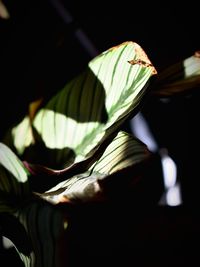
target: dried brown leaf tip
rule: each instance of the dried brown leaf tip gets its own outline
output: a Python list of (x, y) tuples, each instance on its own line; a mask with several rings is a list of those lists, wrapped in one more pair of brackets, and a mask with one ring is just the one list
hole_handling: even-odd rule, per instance
[(121, 47), (128, 46), (130, 46), (131, 49), (133, 49), (133, 58), (136, 57), (138, 58), (136, 59), (130, 60), (126, 60), (132, 65), (138, 64), (143, 66), (151, 68), (152, 74), (157, 74), (157, 72), (155, 68), (149, 59), (147, 55), (140, 45), (135, 42), (131, 41), (127, 41), (112, 47), (108, 50), (106, 51), (110, 51), (115, 50)]
[(135, 59), (137, 60), (134, 59), (129, 61), (128, 62), (133, 65), (136, 64), (143, 65), (145, 67), (153, 67), (153, 65), (151, 63), (147, 62), (144, 61), (140, 59)]
[(140, 45), (139, 45), (136, 43), (134, 43), (134, 46), (137, 57), (137, 59), (129, 60), (128, 62), (133, 65), (138, 64), (142, 66), (151, 68), (152, 72), (152, 74), (157, 74), (157, 72), (155, 68), (149, 59), (147, 55)]
[(129, 60), (128, 62), (133, 65), (137, 64), (141, 65), (145, 67), (151, 67), (152, 69), (152, 73), (154, 74), (158, 73), (157, 72), (154, 67), (152, 63), (144, 61), (140, 59), (132, 59), (134, 60)]

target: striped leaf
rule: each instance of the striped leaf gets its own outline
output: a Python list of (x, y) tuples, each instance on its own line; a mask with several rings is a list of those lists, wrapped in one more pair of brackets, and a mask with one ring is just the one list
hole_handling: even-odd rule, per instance
[[(151, 76), (156, 73), (155, 69), (140, 46), (132, 42), (126, 42), (103, 53), (89, 62), (88, 67), (81, 75), (69, 83), (44, 106), (36, 112), (37, 108), (32, 113), (31, 117), (27, 115), (21, 123), (12, 130), (12, 134), (14, 146), (21, 158), (41, 165), (26, 163), (22, 164), (12, 151), (2, 144), (1, 163), (2, 170), (1, 181), (1, 190), (9, 193), (9, 198), (18, 194), (24, 196), (24, 192), (30, 193), (27, 187), (27, 180), (35, 196), (41, 198), (37, 201), (34, 199), (21, 205), (15, 214), (25, 229), (30, 242), (31, 251), (25, 251), (17, 245), (17, 249), (26, 267), (45, 266), (63, 266), (63, 262), (59, 262), (62, 243), (60, 239), (65, 232), (67, 222), (57, 208), (48, 204), (42, 200), (55, 204), (62, 202), (85, 202), (106, 199), (110, 197), (109, 189), (111, 184), (113, 191), (119, 194), (126, 191), (127, 187), (132, 186), (138, 181), (138, 165), (143, 167), (151, 155), (146, 146), (138, 140), (123, 132), (119, 132), (121, 126), (128, 118), (136, 113), (140, 103), (144, 96)], [(42, 193), (38, 190), (43, 183), (49, 186), (53, 180), (53, 187)], [(1, 211), (8, 211), (8, 205), (5, 198), (1, 198)], [(37, 182), (39, 187), (33, 187)], [(48, 178), (44, 183), (44, 177)]]
[(47, 266), (49, 267), (62, 266), (66, 266), (62, 259), (66, 259), (65, 255), (62, 255), (62, 246), (65, 245), (65, 234), (68, 223), (61, 211), (53, 206), (46, 203), (42, 200), (38, 200), (30, 193), (28, 183), (30, 178), (30, 174), (16, 155), (4, 144), (0, 142), (0, 224), (1, 234), (11, 240), (25, 267)]
[(68, 257), (65, 255), (69, 252), (65, 250), (68, 242), (67, 236), (68, 232), (68, 220), (62, 210), (43, 201), (34, 199), (30, 202), (27, 202), (13, 215), (5, 213), (0, 214), (0, 224), (1, 234), (10, 240), (15, 248), (25, 267), (32, 267), (41, 266), (56, 267), (67, 266)]
[(60, 183), (46, 192), (38, 195), (48, 201), (54, 204), (61, 202), (79, 201), (83, 202), (104, 200), (110, 196), (105, 193), (107, 190), (107, 185), (111, 186), (113, 190), (118, 190), (119, 195), (120, 194), (124, 193), (125, 188), (137, 181), (138, 177), (137, 169), (140, 164), (144, 164), (150, 157), (151, 153), (142, 142), (127, 133), (120, 131), (107, 148), (99, 160), (94, 164), (90, 168), (87, 172), (76, 175)]
[(199, 89), (200, 87), (200, 52), (196, 52), (193, 56), (187, 58), (177, 63), (170, 66), (159, 73), (156, 78), (155, 83), (153, 86), (152, 94), (156, 95), (160, 97), (169, 97), (180, 94), (187, 94), (191, 92), (191, 90)]
[(12, 131), (12, 137), (14, 140), (14, 146), (20, 154), (29, 162), (42, 164), (55, 169), (61, 169), (75, 163), (85, 159), (93, 154), (98, 149), (99, 145), (109, 138), (114, 132), (118, 131), (123, 122), (135, 114), (149, 84), (150, 77), (156, 73), (154, 68), (145, 53), (139, 45), (133, 42), (125, 42), (104, 52), (89, 62), (88, 67), (83, 73), (69, 83), (42, 108), (39, 109), (34, 118), (27, 117), (17, 126)]
[(11, 150), (11, 149), (4, 144), (0, 142), (0, 212), (4, 212), (13, 211), (19, 204), (20, 198), (22, 202), (24, 196), (29, 195), (28, 176), (29, 174), (27, 170), (22, 163), (18, 158)]
[(24, 251), (23, 246), (17, 246), (16, 248), (23, 263), (25, 267), (32, 267), (41, 266), (56, 267), (67, 266), (67, 253), (66, 249), (68, 240), (66, 235), (68, 231), (68, 221), (65, 217), (62, 211), (51, 205), (42, 201), (33, 201), (18, 212), (17, 217), (19, 221), (23, 226), (26, 230), (28, 242), (25, 244), (32, 249)]
[[(110, 197), (108, 189), (111, 185), (115, 192), (121, 196), (126, 192), (126, 187), (133, 186), (137, 183), (138, 176), (137, 169), (138, 165), (147, 161), (151, 155), (146, 146), (141, 142), (125, 132), (120, 131), (103, 153), (102, 157), (94, 164), (90, 168), (87, 172), (74, 176), (59, 184), (44, 194), (35, 193), (40, 199), (36, 199), (25, 203), (15, 214), (18, 224), (14, 220), (14, 225), (17, 230), (17, 235), (11, 235), (11, 239), (25, 267), (46, 266), (51, 267), (58, 266), (56, 267), (68, 266), (66, 251), (62, 248), (67, 248), (68, 242), (68, 225), (70, 222), (58, 207), (50, 205), (42, 200), (43, 199), (51, 203), (56, 204), (63, 202), (73, 202), (71, 203), (106, 200)], [(2, 162), (5, 168), (12, 169), (6, 160)], [(8, 155), (13, 157), (13, 153), (5, 147), (5, 151), (9, 151)], [(16, 175), (13, 170), (13, 175), (21, 178), (20, 174)], [(6, 232), (10, 233), (9, 228)], [(25, 242), (20, 242), (21, 239)], [(17, 158), (18, 163), (21, 165)]]

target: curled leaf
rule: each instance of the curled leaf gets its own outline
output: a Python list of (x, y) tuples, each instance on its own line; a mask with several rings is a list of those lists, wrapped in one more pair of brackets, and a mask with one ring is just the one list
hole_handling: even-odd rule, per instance
[(95, 162), (86, 172), (78, 174), (58, 184), (49, 190), (41, 194), (35, 193), (40, 197), (54, 204), (57, 204), (61, 202), (76, 202), (101, 201), (109, 198), (108, 187), (110, 187), (119, 194), (123, 194), (129, 186), (132, 186), (137, 183), (140, 175), (138, 173), (138, 168), (141, 164), (144, 167), (146, 163), (151, 156), (151, 152), (147, 148), (142, 142), (125, 132), (120, 131), (118, 134), (108, 146), (100, 159)]
[[(55, 169), (62, 169), (72, 164), (88, 158), (88, 155), (92, 156), (102, 143), (111, 138), (113, 134), (118, 131), (123, 123), (137, 112), (140, 104), (144, 97), (150, 82), (151, 76), (155, 75), (156, 71), (144, 51), (137, 43), (131, 42), (125, 42), (102, 53), (89, 62), (86, 70), (81, 74), (70, 82), (60, 91), (43, 107), (39, 109), (33, 118), (26, 117), (23, 121), (12, 130), (13, 145), (21, 156), (26, 160), (32, 163), (39, 164)], [(143, 64), (130, 64), (129, 62), (139, 62)]]
[(180, 62), (177, 63), (170, 66), (159, 73), (158, 74), (155, 80), (155, 82), (152, 86), (152, 94), (157, 96), (160, 97), (169, 97), (180, 94), (187, 94), (191, 92), (191, 90), (195, 90), (200, 88), (200, 61), (199, 50), (192, 55), (192, 56), (185, 59)]

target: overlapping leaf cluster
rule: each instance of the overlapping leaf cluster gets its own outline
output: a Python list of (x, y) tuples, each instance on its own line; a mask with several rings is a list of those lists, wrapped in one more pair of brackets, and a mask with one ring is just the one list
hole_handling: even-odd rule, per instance
[[(30, 104), (30, 111), (21, 122), (13, 127), (0, 145), (0, 211), (3, 216), (13, 216), (14, 220), (13, 227), (15, 227), (16, 217), (19, 224), (23, 226), (25, 236), (27, 236), (29, 250), (24, 250), (25, 245), (17, 247), (17, 238), (11, 238), (17, 249), (25, 266), (60, 266), (55, 253), (60, 235), (65, 231), (66, 222), (62, 215), (56, 208), (58, 203), (77, 203), (103, 201), (109, 201), (113, 195), (130, 194), (131, 188), (135, 186), (142, 177), (143, 170), (151, 159), (152, 154), (145, 145), (131, 134), (122, 131), (122, 126), (140, 110), (141, 105), (151, 97), (168, 97), (173, 95), (186, 93), (190, 89), (196, 89), (200, 84), (200, 61), (198, 53), (158, 74), (151, 62), (141, 47), (133, 42), (125, 42), (117, 46), (110, 48), (90, 61), (84, 72), (68, 83), (54, 96), (48, 101), (41, 101)], [(51, 249), (45, 249), (47, 240)], [(44, 227), (49, 222), (48, 228)]]

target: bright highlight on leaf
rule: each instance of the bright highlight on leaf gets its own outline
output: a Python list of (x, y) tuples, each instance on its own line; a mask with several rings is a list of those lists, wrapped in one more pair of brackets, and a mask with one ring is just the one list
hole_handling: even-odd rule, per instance
[(21, 155), (23, 154), (25, 149), (33, 143), (34, 143), (33, 134), (32, 136), (32, 131), (30, 123), (30, 120), (28, 116), (27, 115), (17, 127), (12, 129), (12, 135), (15, 136), (14, 141), (13, 139), (14, 145), (14, 146), (17, 150), (18, 154)]
[(191, 76), (200, 76), (200, 52), (196, 52), (194, 55), (184, 60), (183, 63), (185, 71), (185, 77), (187, 78)]
[(120, 131), (118, 134), (106, 149), (104, 153), (100, 159), (91, 167), (92, 171), (104, 174), (112, 174), (119, 171), (123, 169), (134, 165), (142, 161), (147, 159), (150, 155), (151, 154), (147, 148), (147, 146), (141, 142), (141, 141), (129, 134), (125, 132)]
[(11, 173), (16, 180), (21, 183), (23, 183), (27, 181), (28, 179), (28, 172), (16, 155), (13, 153), (11, 149), (4, 144), (2, 143), (0, 143), (0, 165), (4, 167), (7, 171)]
[[(18, 204), (19, 199), (23, 200), (23, 196), (27, 194), (29, 194), (28, 177), (29, 173), (28, 172), (16, 155), (11, 151), (11, 149), (4, 144), (0, 142), (0, 212), (13, 212), (19, 203)], [(20, 198), (16, 201), (15, 199), (16, 197)]]

